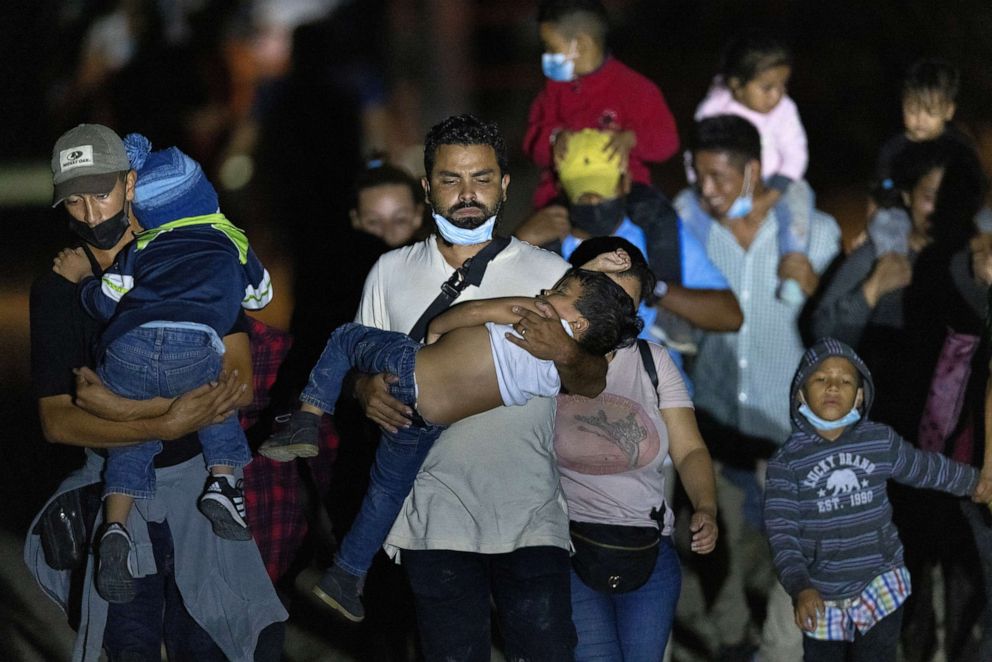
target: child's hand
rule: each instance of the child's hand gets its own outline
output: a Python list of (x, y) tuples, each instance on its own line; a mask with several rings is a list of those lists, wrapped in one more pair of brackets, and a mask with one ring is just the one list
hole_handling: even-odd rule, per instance
[(630, 130), (625, 131), (611, 132), (611, 136), (609, 141), (604, 148), (604, 151), (608, 153), (609, 157), (619, 156), (621, 172), (626, 172), (629, 159), (629, 155), (631, 151), (636, 144), (636, 134)]
[(555, 204), (543, 208), (535, 212), (518, 226), (514, 232), (517, 238), (536, 246), (542, 246), (555, 240), (562, 240), (570, 234), (571, 228), (567, 207)]
[(555, 134), (553, 146), (553, 155), (555, 163), (560, 162), (565, 156), (567, 152), (568, 144), (570, 138), (573, 132), (562, 130)]
[(628, 270), (631, 266), (631, 259), (627, 252), (623, 249), (617, 249), (614, 251), (601, 254), (581, 266), (583, 270), (595, 271), (605, 273), (618, 273)]
[(973, 501), (977, 503), (992, 504), (992, 467), (987, 464), (982, 467), (980, 475), (979, 481), (971, 497)]
[(802, 630), (811, 632), (816, 629), (817, 622), (817, 618), (825, 613), (825, 605), (818, 591), (814, 588), (808, 588), (800, 592), (795, 601), (795, 621), (798, 627)]
[(82, 248), (76, 248), (74, 249), (64, 249), (60, 251), (53, 261), (53, 271), (57, 273), (67, 280), (73, 283), (77, 283), (86, 276), (93, 275), (89, 261)]

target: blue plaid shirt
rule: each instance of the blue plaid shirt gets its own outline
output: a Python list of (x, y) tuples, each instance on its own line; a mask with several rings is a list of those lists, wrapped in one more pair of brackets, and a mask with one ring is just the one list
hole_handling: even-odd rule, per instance
[[(729, 229), (711, 219), (705, 247), (710, 259), (725, 276), (738, 300), (744, 316), (744, 322), (737, 333), (705, 333), (692, 372), (697, 408), (705, 410), (719, 422), (737, 429), (744, 434), (765, 438), (779, 445), (785, 442), (791, 432), (789, 409), (791, 379), (805, 350), (796, 323), (802, 306), (790, 304), (777, 298), (779, 254), (777, 236), (778, 222), (773, 211), (768, 215), (747, 249), (742, 248)], [(811, 218), (808, 257), (815, 271), (821, 275), (840, 249), (840, 230), (832, 217), (815, 210)], [(687, 188), (676, 197), (675, 206), (682, 219), (699, 215), (698, 197)]]

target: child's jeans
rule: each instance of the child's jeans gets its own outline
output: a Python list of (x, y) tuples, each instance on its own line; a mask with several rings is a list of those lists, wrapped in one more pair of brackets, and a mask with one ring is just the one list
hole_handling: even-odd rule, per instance
[[(426, 423), (415, 414), (414, 424), (395, 433), (383, 431), (370, 474), (370, 485), (354, 523), (342, 541), (335, 560), (340, 567), (354, 575), (364, 575), (393, 524), (428, 452), (445, 427)], [(329, 413), (333, 413), (345, 374), (353, 368), (366, 374), (389, 373), (399, 377), (399, 382), (390, 386), (391, 394), (406, 405), (414, 407), (416, 403), (415, 363), (416, 353), (422, 345), (404, 334), (349, 323), (341, 326), (332, 334), (320, 358), (311, 373), (308, 384), (299, 399)]]
[[(133, 399), (145, 399), (157, 396), (175, 397), (217, 378), (221, 367), (221, 356), (212, 346), (212, 337), (208, 333), (188, 329), (139, 327), (121, 336), (108, 347), (98, 372), (105, 385), (116, 394)], [(152, 498), (155, 493), (154, 457), (163, 449), (161, 440), (153, 440), (138, 445), (109, 449), (104, 478), (104, 494), (119, 493), (138, 498)], [(251, 461), (247, 441), (236, 416), (232, 415), (223, 421), (203, 428), (198, 433), (207, 467), (225, 465), (239, 468)]]
[(774, 207), (778, 223), (778, 245), (780, 256), (792, 252), (807, 254), (809, 249), (811, 216), (814, 203), (814, 194), (808, 183), (804, 180), (798, 180), (790, 183), (779, 200)]

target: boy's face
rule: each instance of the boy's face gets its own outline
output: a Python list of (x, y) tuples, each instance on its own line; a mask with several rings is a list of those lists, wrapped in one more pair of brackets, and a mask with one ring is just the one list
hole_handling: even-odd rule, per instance
[(423, 204), (414, 200), (409, 187), (399, 184), (386, 184), (364, 189), (358, 193), (357, 208), (350, 211), (350, 215), (353, 228), (380, 238), (392, 249), (408, 242), (423, 223)]
[(576, 301), (583, 295), (583, 289), (579, 280), (571, 277), (564, 277), (550, 289), (542, 290), (537, 299), (548, 304), (555, 310), (559, 317), (568, 322), (577, 338), (586, 327), (586, 321), (575, 306)]
[(859, 385), (859, 375), (853, 364), (844, 357), (833, 356), (824, 360), (806, 380), (801, 393), (803, 400), (816, 415), (825, 420), (832, 421), (840, 419), (856, 406), (860, 406), (863, 398), (863, 390)]
[(791, 73), (791, 67), (784, 64), (766, 69), (742, 85), (736, 78), (729, 81), (732, 94), (736, 101), (759, 113), (765, 114), (771, 112), (778, 104), (786, 93), (787, 86)]
[(955, 103), (949, 101), (938, 94), (932, 93), (920, 96), (910, 96), (904, 97), (902, 106), (904, 123), (906, 136), (912, 141), (919, 142), (936, 139), (944, 132), (946, 123), (952, 119), (956, 109)]

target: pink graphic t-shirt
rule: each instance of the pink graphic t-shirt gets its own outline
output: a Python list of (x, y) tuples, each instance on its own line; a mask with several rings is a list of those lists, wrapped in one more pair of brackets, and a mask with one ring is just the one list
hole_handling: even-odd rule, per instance
[[(559, 394), (555, 428), (555, 446), (561, 477), (561, 484), (567, 500), (570, 520), (633, 526), (654, 526), (650, 516), (652, 508), (660, 508), (664, 500), (665, 480), (662, 467), (669, 450), (668, 433), (658, 409), (693, 406), (679, 372), (665, 350), (658, 345), (650, 344), (660, 383), (656, 393), (636, 345), (617, 352), (608, 369), (606, 389), (594, 399)], [(663, 534), (670, 535), (674, 517), (667, 509)]]

